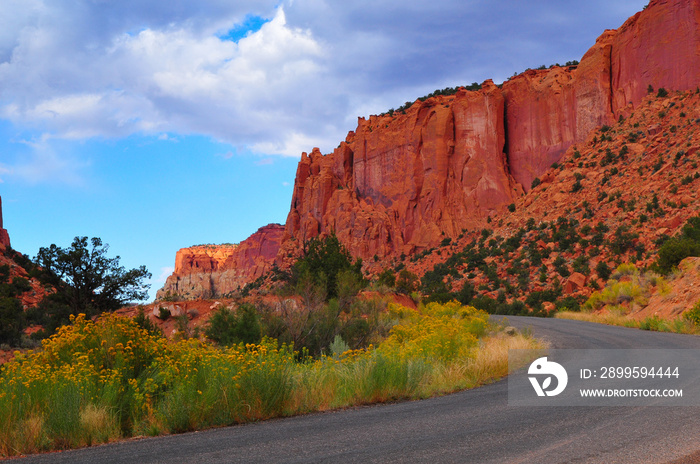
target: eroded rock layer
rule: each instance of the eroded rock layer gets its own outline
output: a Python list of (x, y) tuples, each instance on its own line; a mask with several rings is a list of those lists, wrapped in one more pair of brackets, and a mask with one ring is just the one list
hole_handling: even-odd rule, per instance
[(187, 299), (208, 298), (224, 295), (234, 291), (253, 281), (270, 270), (279, 249), (284, 227), (278, 224), (270, 224), (260, 229), (240, 244), (224, 245), (202, 245), (180, 249), (177, 253), (174, 273), (166, 280), (164, 287), (157, 292), (157, 298), (162, 299), (168, 296)]
[(309, 154), (303, 153), (297, 170), (291, 206), (283, 234), (280, 225), (264, 251), (253, 246), (243, 259), (237, 247), (212, 251), (196, 248), (179, 250), (175, 272), (159, 295), (171, 292), (186, 295), (208, 291), (219, 294), (257, 278), (275, 262), (284, 267), (308, 239), (334, 231), (353, 256), (368, 260), (414, 253), (436, 245), (447, 237), (456, 237), (462, 230), (484, 226), (487, 219), (530, 189), (534, 179), (542, 174), (573, 145), (584, 142), (593, 129), (630, 115), (651, 89), (694, 90), (700, 82), (700, 0), (652, 0), (647, 7), (626, 21), (618, 30), (605, 31), (576, 66), (527, 71), (498, 86), (487, 80), (478, 91), (461, 90), (454, 95), (419, 100), (405, 111), (359, 119), (358, 125), (332, 153), (324, 155), (316, 148)]

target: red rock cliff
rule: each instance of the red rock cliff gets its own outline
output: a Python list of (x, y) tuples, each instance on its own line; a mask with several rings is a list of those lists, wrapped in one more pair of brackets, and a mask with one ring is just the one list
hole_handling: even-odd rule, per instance
[(528, 192), (531, 187), (532, 181), (558, 160), (573, 143), (582, 142), (593, 129), (612, 122), (610, 75), (611, 40), (615, 32), (607, 31), (585, 55), (577, 67), (553, 68), (546, 70), (525, 72), (504, 83), (503, 88), (506, 104), (506, 123), (508, 138), (507, 150), (510, 173)]
[(260, 229), (244, 241), (236, 245), (203, 245), (180, 249), (176, 255), (175, 271), (166, 281), (164, 287), (157, 292), (157, 298), (162, 299), (169, 294), (178, 296), (186, 299), (209, 298), (220, 296), (233, 291), (256, 279), (270, 270), (279, 249), (284, 230), (283, 225), (271, 224)]
[(654, 0), (642, 11), (629, 18), (617, 31), (607, 31), (600, 36), (593, 47), (584, 55), (578, 68), (557, 68), (541, 71), (528, 71), (506, 82), (503, 87), (506, 101), (507, 149), (510, 173), (528, 191), (533, 179), (558, 160), (571, 144), (583, 142), (591, 130), (604, 124), (609, 124), (622, 115), (627, 116), (646, 94), (649, 84), (655, 89), (663, 87), (669, 90), (694, 90), (700, 82), (700, 0)]
[(361, 117), (357, 128), (333, 153), (324, 156), (316, 149), (309, 155), (303, 154), (299, 164), (283, 248), (285, 254), (305, 240), (334, 230), (353, 255), (365, 258), (413, 252), (438, 244), (445, 236), (456, 236), (462, 228), (471, 228), (530, 188), (532, 183), (573, 144), (584, 142), (592, 130), (628, 114), (647, 93), (647, 86), (685, 91), (700, 84), (700, 0), (656, 0), (617, 30), (605, 31), (576, 66), (527, 71), (509, 80), (499, 89), (488, 80), (479, 92), (461, 91), (453, 97), (436, 97), (414, 104), (405, 115)]
[(450, 97), (433, 98), (410, 107), (405, 115), (360, 118), (358, 126), (332, 154), (324, 156), (316, 149), (309, 155), (303, 154), (297, 172), (291, 210), (286, 223), (286, 238), (296, 237), (298, 243), (318, 235), (334, 231), (355, 256), (367, 257), (412, 252), (431, 246), (444, 234), (454, 236), (463, 228), (471, 227), (522, 193), (508, 172), (505, 154), (504, 113), (504, 94), (489, 80), (479, 92), (461, 91)]
[(650, 84), (656, 89), (661, 87), (671, 90), (695, 90), (700, 83), (700, 0), (652, 0), (646, 9), (631, 17), (619, 28), (612, 41), (611, 67), (613, 95), (613, 109), (616, 113), (623, 110), (627, 105), (637, 105), (647, 93), (647, 89)]
[(2, 199), (0, 196), (0, 251), (10, 246), (10, 239), (9, 234), (7, 230), (3, 228), (2, 204)]
[[(652, 0), (646, 9), (630, 18), (617, 30), (605, 31), (576, 66), (526, 72), (507, 81), (499, 88), (489, 81), (477, 92), (461, 91), (451, 97), (437, 97), (417, 102), (404, 113), (359, 119), (357, 128), (332, 153), (323, 156), (317, 148), (302, 157), (297, 170), (291, 207), (287, 221), (277, 259), (281, 265), (299, 249), (304, 240), (334, 231), (355, 257), (370, 258), (409, 254), (438, 244), (445, 237), (455, 237), (463, 229), (483, 226), (485, 218), (503, 208), (530, 188), (534, 178), (539, 176), (572, 145), (585, 141), (593, 129), (630, 114), (641, 101), (649, 86), (671, 90), (695, 89), (700, 82), (700, 0)], [(270, 264), (272, 245), (264, 258), (251, 249), (247, 259), (240, 259), (241, 251), (221, 249), (217, 258), (201, 250), (183, 249), (178, 254), (179, 267), (159, 295), (168, 290), (182, 294), (184, 289), (214, 289), (218, 294), (258, 277)]]

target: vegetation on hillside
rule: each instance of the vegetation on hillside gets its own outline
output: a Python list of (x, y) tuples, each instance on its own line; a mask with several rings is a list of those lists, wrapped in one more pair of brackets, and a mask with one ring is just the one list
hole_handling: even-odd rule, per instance
[(353, 351), (340, 339), (335, 340), (326, 354), (312, 359), (268, 337), (255, 344), (238, 344), (221, 349), (195, 339), (170, 342), (141, 328), (132, 319), (106, 314), (94, 322), (80, 315), (44, 343), (43, 350), (18, 356), (0, 370), (0, 455), (6, 456), (45, 450), (70, 448), (111, 441), (122, 437), (173, 433), (359, 404), (423, 397), (476, 386), (503, 376), (508, 372), (507, 354), (509, 349), (538, 347), (533, 340), (522, 336), (507, 336), (488, 325), (486, 313), (454, 303), (443, 305), (432, 303), (415, 310), (392, 305), (386, 315), (395, 321), (390, 333), (378, 346)]
[[(439, 246), (393, 262), (380, 273), (380, 278), (406, 271), (420, 275), (420, 294), (429, 301), (446, 301), (454, 299), (490, 312), (510, 314), (551, 315), (557, 310), (579, 310), (590, 294), (603, 288), (615, 268), (624, 263), (636, 264), (642, 271), (649, 269), (661, 274), (669, 274), (684, 257), (700, 255), (699, 225), (697, 200), (700, 154), (699, 119), (688, 116), (700, 103), (700, 92), (672, 92), (652, 88), (645, 102), (627, 117), (621, 117), (617, 123), (600, 127), (584, 144), (571, 147), (560, 162), (532, 182), (532, 190), (502, 213), (488, 218), (489, 226), (479, 231), (463, 230), (459, 237), (444, 237)], [(686, 220), (686, 224), (675, 238), (669, 236)]]
[[(69, 248), (63, 248), (53, 245), (40, 249), (34, 261), (10, 249), (5, 250), (5, 255), (26, 272), (27, 277), (13, 277), (10, 281), (10, 265), (0, 266), (0, 343), (19, 346), (26, 325), (41, 325), (43, 329), (33, 335), (36, 340), (53, 334), (60, 326), (68, 323), (71, 316), (82, 314), (93, 316), (118, 309), (131, 301), (146, 299), (148, 286), (144, 281), (152, 276), (144, 266), (135, 269), (127, 270), (119, 264), (119, 256), (112, 258), (106, 256), (110, 247), (98, 238), (76, 237)], [(50, 291), (36, 307), (31, 307), (25, 312), (21, 302), (22, 295), (33, 292), (30, 280)]]

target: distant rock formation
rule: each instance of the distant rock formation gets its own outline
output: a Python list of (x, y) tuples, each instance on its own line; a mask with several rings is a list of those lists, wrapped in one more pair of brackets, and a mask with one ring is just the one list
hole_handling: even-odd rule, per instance
[[(285, 246), (295, 246), (313, 237), (334, 231), (352, 255), (367, 258), (376, 255), (382, 257), (396, 253), (412, 253), (431, 246), (445, 236), (455, 236), (464, 228), (470, 228), (522, 194), (522, 189), (510, 175), (505, 154), (504, 95), (491, 81), (487, 81), (478, 92), (461, 90), (455, 96), (435, 98), (410, 106), (405, 115), (360, 117), (358, 126), (332, 154), (324, 156), (316, 149), (309, 155), (303, 154), (297, 171), (291, 209), (286, 223)], [(296, 242), (289, 242), (290, 237), (298, 238)]]
[(162, 299), (170, 295), (185, 299), (212, 298), (234, 291), (253, 281), (270, 270), (277, 254), (285, 227), (278, 224), (271, 224), (261, 228), (247, 239), (236, 245), (202, 245), (180, 249), (176, 255), (175, 271), (166, 281), (164, 287), (157, 292), (157, 298)]

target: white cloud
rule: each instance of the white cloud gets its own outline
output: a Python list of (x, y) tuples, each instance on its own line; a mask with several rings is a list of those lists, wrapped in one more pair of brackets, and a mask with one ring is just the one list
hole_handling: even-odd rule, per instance
[(158, 277), (153, 278), (149, 281), (153, 288), (157, 288), (160, 287), (164, 284), (166, 280), (174, 271), (174, 267), (161, 267), (160, 270), (161, 271)]
[[(309, 31), (287, 26), (284, 9), (278, 8), (272, 20), (236, 43), (210, 35), (202, 35), (191, 28), (170, 26), (162, 29), (147, 28), (135, 34), (123, 33), (113, 38), (107, 47), (95, 50), (76, 50), (74, 66), (64, 70), (63, 54), (42, 64), (39, 55), (45, 55), (51, 41), (49, 32), (34, 30), (17, 50), (11, 63), (2, 63), (1, 79), (14, 84), (0, 93), (0, 115), (7, 119), (45, 132), (56, 138), (83, 139), (94, 137), (122, 137), (136, 132), (147, 133), (169, 132), (183, 134), (204, 134), (239, 147), (251, 146), (261, 143), (286, 149), (300, 138), (295, 134), (308, 133), (325, 102), (317, 98), (324, 90), (307, 84), (324, 75), (324, 57), (322, 48)], [(26, 87), (21, 83), (41, 81), (43, 76), (55, 76), (53, 88), (46, 81)], [(20, 66), (24, 62), (35, 62), (36, 69)], [(30, 73), (24, 82), (17, 75), (20, 71)], [(60, 85), (69, 79), (73, 82), (69, 85)]]
[(32, 148), (21, 159), (11, 164), (0, 164), (0, 174), (20, 179), (30, 184), (49, 183), (56, 183), (74, 185), (85, 185), (85, 177), (83, 173), (90, 163), (84, 160), (78, 159), (74, 155), (63, 150), (58, 150), (47, 136), (35, 141), (22, 141), (21, 143)]
[[(355, 126), (355, 118), (395, 107), (440, 87), (504, 77), (528, 67), (579, 58), (605, 27), (616, 27), (647, 0), (625, 0), (612, 5), (601, 0), (582, 3), (571, 0), (524, 4), (515, 0), (477, 1), (448, 0), (395, 2), (383, 0), (349, 2), (256, 0), (229, 1), (225, 0), (172, 0), (166, 9), (159, 0), (96, 1), (4, 0), (0, 7), (0, 118), (50, 139), (82, 140), (95, 137), (118, 138), (137, 133), (169, 137), (199, 133), (232, 145), (233, 151), (294, 156), (318, 146), (327, 153)], [(261, 28), (234, 42), (220, 38), (252, 14), (269, 19)], [(58, 170), (62, 155), (53, 153), (53, 162)]]

